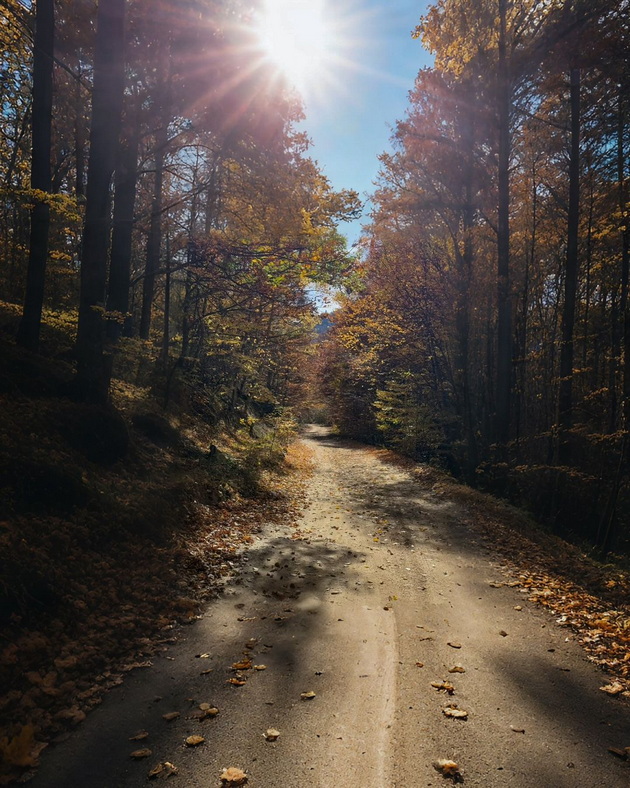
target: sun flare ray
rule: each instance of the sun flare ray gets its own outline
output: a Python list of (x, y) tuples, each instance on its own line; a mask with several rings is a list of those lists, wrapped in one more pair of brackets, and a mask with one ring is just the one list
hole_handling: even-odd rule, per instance
[(330, 78), (330, 73), (343, 45), (327, 0), (266, 0), (259, 24), (259, 37), (265, 58), (271, 63), (290, 85), (304, 97), (316, 90), (319, 84)]

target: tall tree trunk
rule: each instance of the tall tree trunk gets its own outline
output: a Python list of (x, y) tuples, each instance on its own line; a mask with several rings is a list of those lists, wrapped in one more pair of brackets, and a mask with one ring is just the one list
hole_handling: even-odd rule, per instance
[(457, 348), (455, 379), (461, 401), (461, 416), (463, 424), (463, 436), (466, 443), (466, 476), (471, 478), (478, 463), (478, 448), (472, 409), (472, 395), (470, 381), (470, 286), (474, 256), (472, 235), (474, 224), (473, 190), (474, 130), (473, 120), (469, 109), (464, 111), (462, 119), (462, 139), (465, 147), (466, 167), (463, 187), (464, 205), (462, 213), (463, 241), (461, 250), (456, 250), (457, 274), (457, 293), (456, 316)]
[(118, 149), (115, 182), (112, 239), (107, 306), (108, 312), (116, 313), (108, 322), (108, 339), (114, 343), (122, 334), (129, 335), (130, 331), (129, 300), (134, 214), (138, 173), (137, 165), (139, 142), (139, 132), (136, 117), (130, 119), (127, 132)]
[(498, 89), (498, 118), (499, 130), (498, 153), (498, 222), (497, 245), (497, 303), (498, 315), (497, 338), (496, 411), (496, 441), (504, 446), (509, 439), (512, 360), (512, 323), (510, 289), (510, 191), (509, 168), (511, 141), (510, 126), (511, 84), (509, 62), (507, 52), (507, 0), (499, 0)]
[(570, 463), (570, 448), (568, 433), (573, 423), (573, 373), (574, 351), (574, 332), (578, 274), (579, 201), (580, 197), (580, 69), (572, 68), (570, 72), (570, 103), (571, 131), (569, 173), (569, 198), (567, 236), (567, 246), (562, 319), (562, 330), (559, 375), (559, 428), (558, 463), (564, 465)]
[(75, 79), (74, 90), (74, 104), (75, 120), (74, 124), (75, 166), (75, 193), (77, 198), (83, 199), (85, 195), (85, 127), (83, 115), (84, 93), (84, 89), (81, 83), (82, 69), (80, 61), (78, 59), (75, 67), (79, 79)]
[[(54, 17), (54, 0), (37, 0), (36, 6), (33, 71), (31, 188), (48, 194), (51, 190), (51, 137), (53, 93)], [(31, 218), (28, 269), (24, 308), (17, 335), (17, 342), (24, 347), (34, 351), (38, 350), (44, 293), (50, 218), (50, 209), (46, 199), (36, 194), (33, 199)]]
[[(623, 332), (623, 354), (624, 364), (622, 388), (622, 409), (623, 427), (626, 432), (630, 432), (630, 299), (629, 295), (630, 277), (630, 211), (628, 205), (628, 196), (626, 172), (626, 155), (624, 147), (625, 118), (623, 94), (620, 90), (619, 98), (618, 119), (617, 160), (618, 178), (618, 198), (622, 225), (621, 236), (622, 257), (621, 262), (621, 305)], [(626, 461), (630, 460), (627, 454), (630, 440), (626, 440), (624, 445), (626, 449)]]
[(168, 130), (165, 122), (156, 133), (155, 143), (156, 147), (154, 160), (155, 168), (153, 195), (149, 233), (147, 243), (145, 269), (143, 283), (141, 316), (139, 334), (142, 339), (149, 339), (156, 278), (160, 263), (161, 238), (162, 226), (163, 181), (165, 152), (168, 141)]
[(166, 369), (168, 363), (170, 339), (170, 318), (171, 296), (171, 259), (170, 238), (167, 230), (165, 241), (165, 274), (164, 297), (164, 318), (160, 359), (163, 368)]
[(108, 256), (110, 245), (110, 191), (117, 142), (119, 136), (124, 86), (124, 54), (125, 0), (100, 0), (98, 8), (91, 124), (86, 197), (86, 214), (82, 242), (82, 251), (78, 331), (76, 348), (77, 356), (76, 393), (80, 398), (95, 402), (107, 401), (111, 367), (104, 355), (104, 308), (105, 304)]

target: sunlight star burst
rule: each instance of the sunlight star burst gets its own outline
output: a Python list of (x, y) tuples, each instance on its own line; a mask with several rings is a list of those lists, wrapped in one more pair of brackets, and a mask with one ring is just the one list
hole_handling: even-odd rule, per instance
[(266, 57), (290, 83), (304, 96), (317, 87), (318, 83), (327, 77), (326, 73), (336, 56), (336, 51), (340, 44), (336, 30), (325, 0), (266, 0), (260, 22), (259, 33), (262, 46)]

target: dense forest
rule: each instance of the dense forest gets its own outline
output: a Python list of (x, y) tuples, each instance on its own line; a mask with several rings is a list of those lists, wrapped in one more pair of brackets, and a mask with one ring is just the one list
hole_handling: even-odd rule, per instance
[(342, 301), (331, 338), (320, 354), (320, 373), (337, 423), (348, 433), (386, 442), (413, 457), (440, 460), (472, 483), (509, 497), (564, 533), (604, 550), (627, 551), (630, 534), (630, 305), (628, 297), (630, 254), (629, 195), (630, 156), (629, 11), (627, 2), (441, 0), (432, 6), (415, 33), (435, 56), (434, 66), (418, 73), (405, 117), (395, 125), (393, 153), (383, 154), (371, 225), (365, 230), (361, 293)]
[(270, 402), (285, 398), (313, 309), (305, 296), (306, 283), (334, 283), (352, 266), (335, 223), (356, 213), (359, 200), (354, 192), (335, 192), (307, 154), (308, 139), (295, 128), (301, 116), (300, 102), (266, 58), (254, 34), (255, 2), (109, 2), (42, 0), (35, 4), (5, 0), (0, 28), (3, 70), (0, 157), (2, 178), (0, 295), (6, 302), (24, 305), (17, 333), (17, 345), (32, 351), (39, 349), (43, 309), (78, 325), (73, 353), (77, 366), (71, 394), (78, 400), (105, 403), (122, 359), (134, 352), (161, 379), (166, 399), (178, 380), (192, 377), (204, 389), (217, 418), (229, 417), (243, 397), (255, 395)]

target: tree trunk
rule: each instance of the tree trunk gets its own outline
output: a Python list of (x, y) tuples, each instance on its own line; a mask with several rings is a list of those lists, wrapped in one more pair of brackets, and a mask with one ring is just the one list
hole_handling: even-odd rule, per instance
[(142, 339), (149, 340), (151, 322), (151, 315), (155, 290), (155, 282), (160, 263), (162, 220), (162, 200), (164, 165), (165, 151), (168, 140), (168, 130), (165, 122), (156, 133), (155, 146), (155, 170), (152, 207), (146, 253), (146, 262), (143, 283), (141, 317), (139, 334)]
[[(51, 137), (53, 90), (54, 21), (54, 0), (37, 0), (36, 7), (33, 70), (32, 140), (31, 189), (51, 193)], [(34, 194), (31, 215), (29, 254), (26, 291), (23, 312), (17, 335), (17, 343), (32, 351), (38, 350), (44, 292), (50, 217), (50, 208), (45, 198)]]
[(86, 214), (83, 234), (78, 333), (76, 346), (77, 360), (76, 395), (88, 401), (103, 402), (107, 400), (111, 367), (104, 355), (104, 312), (106, 289), (108, 254), (110, 246), (110, 188), (120, 127), (124, 86), (124, 44), (125, 0), (100, 0), (98, 8), (94, 76), (86, 200)]
[(562, 466), (570, 463), (570, 449), (568, 433), (573, 423), (573, 383), (574, 333), (578, 272), (579, 201), (580, 195), (580, 69), (572, 68), (570, 72), (570, 96), (571, 134), (569, 172), (569, 199), (567, 237), (567, 245), (562, 322), (562, 331), (559, 374), (559, 430), (558, 461)]
[(171, 296), (171, 262), (170, 239), (167, 230), (165, 241), (165, 275), (164, 298), (164, 318), (160, 362), (165, 370), (167, 366), (169, 356), (170, 334), (170, 318)]
[(139, 143), (139, 133), (137, 124), (132, 122), (125, 138), (121, 143), (118, 152), (115, 180), (112, 241), (107, 307), (108, 312), (116, 313), (108, 322), (108, 339), (113, 342), (117, 341), (123, 333), (128, 336), (130, 332), (129, 298), (134, 214), (138, 173), (137, 163)]
[[(626, 158), (624, 146), (625, 115), (623, 109), (623, 95), (620, 91), (619, 100), (618, 121), (617, 159), (618, 173), (618, 197), (620, 209), (622, 226), (621, 235), (622, 257), (621, 262), (621, 305), (623, 332), (623, 350), (624, 364), (622, 388), (622, 411), (623, 427), (626, 432), (630, 432), (630, 300), (629, 296), (630, 274), (630, 212), (628, 207), (627, 180), (625, 176), (626, 170)], [(625, 444), (627, 456), (627, 449), (630, 445), (630, 441), (626, 440)]]
[(510, 192), (509, 169), (511, 140), (510, 129), (510, 115), (511, 97), (509, 64), (507, 54), (507, 35), (506, 30), (507, 0), (499, 0), (499, 15), (498, 102), (499, 141), (498, 152), (498, 221), (497, 244), (497, 303), (498, 315), (497, 338), (496, 407), (496, 441), (504, 446), (509, 439), (512, 356), (512, 324), (510, 290)]
[(464, 110), (462, 121), (462, 139), (465, 146), (466, 167), (463, 187), (464, 205), (462, 213), (463, 237), (462, 249), (456, 251), (457, 271), (457, 296), (456, 313), (457, 353), (455, 378), (461, 401), (461, 416), (463, 424), (463, 436), (466, 443), (466, 477), (471, 478), (478, 463), (478, 450), (472, 408), (472, 395), (470, 381), (470, 286), (474, 256), (472, 236), (474, 224), (473, 188), (474, 126), (470, 111)]

